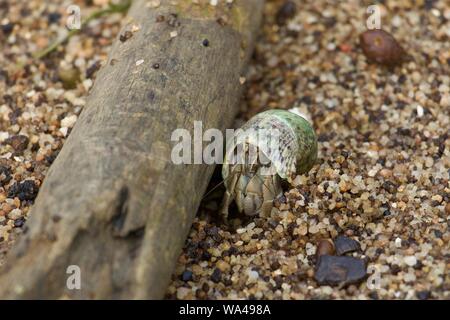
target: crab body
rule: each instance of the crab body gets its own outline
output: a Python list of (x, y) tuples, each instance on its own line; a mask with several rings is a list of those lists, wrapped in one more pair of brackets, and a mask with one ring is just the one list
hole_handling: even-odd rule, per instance
[(226, 191), (222, 206), (222, 214), (225, 219), (228, 215), (228, 208), (233, 199), (236, 203), (239, 211), (251, 216), (257, 215), (264, 216), (269, 215), (273, 206), (273, 200), (282, 195), (281, 180), (299, 174), (307, 172), (314, 164), (317, 157), (317, 139), (313, 129), (308, 121), (299, 115), (283, 110), (269, 110), (253, 117), (239, 130), (235, 134), (233, 140), (228, 143), (222, 169), (222, 174), (226, 187)]

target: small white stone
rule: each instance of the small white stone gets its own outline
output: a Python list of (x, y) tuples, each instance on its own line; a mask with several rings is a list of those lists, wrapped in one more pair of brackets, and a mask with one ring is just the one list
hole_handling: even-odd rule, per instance
[(61, 120), (61, 127), (65, 127), (70, 128), (75, 124), (77, 120), (77, 116), (75, 115), (70, 115), (72, 116), (68, 116)]
[(414, 256), (408, 256), (404, 257), (404, 261), (408, 266), (412, 266), (411, 267), (416, 265), (417, 261), (416, 257)]
[(64, 137), (67, 136), (68, 130), (68, 128), (66, 127), (62, 127), (59, 129), (59, 133), (60, 131)]
[(280, 223), (275, 229), (276, 232), (281, 234), (283, 231), (283, 227)]
[(308, 244), (307, 242), (305, 247), (306, 251), (306, 254), (309, 256), (314, 255), (316, 252), (316, 247), (312, 244), (308, 242)]
[(9, 133), (5, 131), (0, 131), (0, 142), (2, 142), (9, 138)]
[(177, 299), (183, 299), (192, 291), (189, 288), (181, 287), (177, 289)]
[(417, 114), (417, 115), (419, 118), (423, 116), (424, 114), (424, 109), (421, 105), (417, 105), (417, 110), (416, 108)]
[(375, 177), (376, 173), (377, 175), (378, 169), (379, 168), (374, 168), (368, 171), (368, 176), (371, 177)]
[(178, 32), (176, 30), (171, 32), (170, 33), (170, 37), (173, 38), (177, 37), (178, 36)]
[(143, 62), (144, 64), (144, 59), (139, 59), (141, 60), (136, 61), (136, 66), (138, 66), (142, 64)]
[(258, 272), (251, 270), (249, 270), (248, 273), (248, 282), (253, 283), (251, 282), (256, 282), (258, 280), (259, 276)]
[(395, 240), (395, 245), (397, 248), (401, 248), (402, 244), (402, 242), (401, 238), (397, 237)]
[(405, 282), (412, 282), (416, 281), (416, 277), (414, 273), (406, 273), (403, 278)]
[(251, 223), (247, 225), (246, 230), (251, 230), (255, 228), (256, 224), (253, 222), (251, 222)]
[(13, 209), (8, 215), (8, 218), (15, 220), (19, 218), (20, 216), (21, 218), (22, 212), (20, 209), (16, 208), (17, 209)]

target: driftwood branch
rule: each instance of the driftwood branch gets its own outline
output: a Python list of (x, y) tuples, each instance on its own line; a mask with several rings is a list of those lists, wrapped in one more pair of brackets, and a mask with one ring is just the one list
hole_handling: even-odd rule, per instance
[[(86, 106), (62, 150), (50, 169), (37, 198), (27, 223), (27, 230), (10, 252), (7, 262), (0, 275), (0, 298), (162, 298), (179, 254), (213, 170), (213, 166), (201, 165), (176, 165), (171, 162), (171, 132), (177, 128), (192, 130), (195, 119), (203, 122), (204, 128), (218, 128), (223, 130), (230, 126), (236, 113), (242, 87), (239, 80), (251, 53), (253, 41), (261, 20), (263, 0), (235, 0), (231, 5), (222, 0), (215, 8), (206, 0), (196, 4), (189, 0), (163, 1), (157, 9), (147, 5), (147, 0), (135, 0), (129, 12), (130, 23), (123, 29), (133, 31), (115, 42), (107, 63), (100, 71)], [(68, 290), (66, 268), (71, 265), (78, 265), (81, 271), (81, 290)]]

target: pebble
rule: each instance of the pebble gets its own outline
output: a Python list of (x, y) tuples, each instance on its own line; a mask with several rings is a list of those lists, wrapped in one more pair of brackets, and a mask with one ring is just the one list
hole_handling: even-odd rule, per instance
[(399, 64), (404, 61), (406, 54), (404, 50), (393, 36), (387, 32), (378, 28), (373, 30), (369, 30), (365, 32), (360, 35), (360, 45), (365, 56), (371, 61), (384, 65), (390, 66), (394, 66)]
[(12, 32), (14, 28), (14, 24), (12, 23), (5, 23), (0, 26), (2, 31), (4, 35), (9, 36)]
[(231, 268), (229, 263), (228, 263), (223, 260), (219, 260), (216, 264), (216, 266), (219, 270), (223, 272), (227, 272)]
[(450, 202), (448, 202), (445, 207), (445, 213), (448, 215), (450, 215)]
[(29, 143), (29, 139), (27, 136), (23, 135), (15, 135), (5, 140), (5, 144), (6, 143), (12, 146), (13, 149), (17, 152), (23, 152), (27, 147)]
[(319, 258), (314, 277), (317, 282), (321, 285), (339, 285), (356, 284), (362, 281), (366, 276), (366, 265), (364, 261), (353, 257), (341, 256), (334, 256), (324, 255)]
[(191, 281), (193, 277), (193, 275), (192, 271), (189, 270), (185, 270), (183, 273), (181, 278), (183, 282)]
[(25, 218), (21, 217), (17, 218), (14, 222), (14, 227), (20, 228), (24, 225), (25, 221)]
[(312, 244), (308, 242), (305, 247), (306, 251), (306, 254), (310, 256), (315, 255), (316, 253), (316, 246), (315, 246)]
[(11, 198), (18, 197), (21, 201), (26, 200), (34, 200), (37, 195), (38, 191), (38, 188), (33, 180), (26, 180), (19, 183), (17, 182), (12, 186), (10, 188), (8, 193), (8, 197)]
[(58, 72), (59, 79), (61, 80), (65, 89), (74, 89), (81, 80), (80, 76), (80, 72), (77, 68), (73, 67), (69, 67), (71, 68), (60, 68)]
[(276, 20), (278, 25), (284, 25), (290, 19), (294, 17), (297, 11), (297, 9), (296, 4), (292, 1), (285, 1), (279, 9), (276, 15)]
[(248, 273), (248, 281), (249, 283), (253, 283), (257, 281), (259, 277), (259, 276), (258, 272), (251, 270), (249, 270)]
[(334, 245), (332, 241), (325, 239), (321, 239), (317, 245), (316, 256), (319, 257), (325, 255), (332, 255), (335, 253), (335, 249)]
[(220, 282), (222, 277), (222, 273), (220, 269), (219, 268), (215, 268), (211, 276), (211, 280), (216, 283), (219, 283)]
[(430, 299), (431, 295), (431, 292), (426, 290), (422, 290), (424, 291), (418, 291), (416, 294), (417, 298), (421, 300), (426, 300)]
[(404, 261), (408, 266), (412, 266), (411, 267), (416, 265), (417, 261), (416, 257), (414, 256), (408, 256), (404, 257)]
[(9, 218), (13, 220), (15, 220), (21, 217), (22, 213), (22, 211), (20, 209), (16, 208), (17, 209), (13, 209), (8, 215), (8, 219)]
[(177, 299), (184, 299), (192, 292), (191, 289), (183, 287), (181, 287), (177, 289)]
[(339, 255), (343, 255), (347, 253), (356, 251), (360, 250), (360, 245), (357, 241), (352, 239), (345, 236), (339, 236), (334, 240), (334, 244), (336, 249), (336, 254)]
[(73, 127), (73, 126), (76, 122), (78, 117), (76, 116), (78, 115), (70, 115), (61, 120), (61, 127), (65, 127), (69, 128)]

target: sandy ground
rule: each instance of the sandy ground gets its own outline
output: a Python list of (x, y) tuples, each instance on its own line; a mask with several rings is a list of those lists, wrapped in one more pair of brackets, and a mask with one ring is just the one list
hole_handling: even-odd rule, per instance
[[(359, 46), (358, 34), (366, 30), (365, 10), (372, 2), (346, 1), (298, 1), (296, 14), (279, 27), (276, 14), (284, 1), (269, 1), (266, 7), (266, 17), (262, 35), (249, 74), (248, 89), (242, 107), (241, 120), (245, 120), (260, 111), (271, 108), (289, 109), (296, 106), (311, 117), (319, 139), (319, 161), (307, 175), (296, 177), (269, 219), (235, 219), (228, 228), (216, 220), (222, 190), (211, 194), (206, 198), (187, 240), (167, 296), (180, 299), (218, 299), (241, 298), (290, 299), (328, 298), (375, 299), (449, 299), (450, 281), (449, 273), (450, 155), (449, 147), (450, 79), (450, 6), (443, 1), (428, 1), (415, 4), (411, 1), (384, 1), (380, 7), (382, 15), (382, 28), (392, 33), (413, 59), (394, 70), (368, 64)], [(367, 278), (353, 284), (344, 286), (319, 285), (314, 277), (317, 244), (324, 239), (335, 239), (339, 234), (358, 241), (362, 250), (349, 254), (367, 262)]]
[[(310, 116), (319, 139), (319, 160), (308, 174), (299, 176), (285, 186), (285, 196), (278, 201), (270, 219), (249, 219), (233, 213), (228, 227), (218, 220), (218, 207), (223, 191), (220, 187), (206, 197), (190, 232), (167, 294), (167, 298), (192, 299), (268, 298), (273, 299), (345, 298), (361, 299), (450, 299), (449, 257), (450, 171), (450, 143), (448, 138), (450, 121), (450, 5), (444, 1), (382, 1), (382, 28), (392, 33), (412, 57), (412, 61), (394, 69), (368, 64), (358, 45), (358, 33), (365, 31), (365, 10), (372, 2), (319, 0), (315, 1), (296, 1), (297, 13), (280, 20), (275, 18), (284, 1), (268, 1), (262, 34), (247, 78), (247, 89), (237, 124), (264, 109), (297, 107)], [(85, 98), (124, 18), (119, 14), (93, 21), (84, 32), (72, 38), (68, 44), (44, 59), (33, 59), (32, 54), (48, 45), (64, 28), (67, 5), (77, 3), (85, 15), (105, 5), (105, 0), (81, 1), (0, 0), (0, 265), (5, 253), (26, 225), (28, 212), (49, 167), (64, 143), (85, 103)], [(315, 278), (317, 244), (324, 239), (336, 239), (340, 234), (359, 242), (360, 250), (347, 254), (367, 263), (367, 278), (347, 286), (320, 285)], [(211, 186), (220, 182), (220, 174), (216, 174)]]

